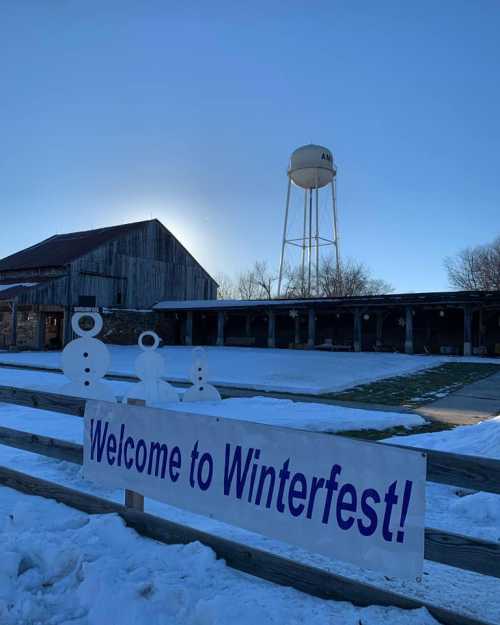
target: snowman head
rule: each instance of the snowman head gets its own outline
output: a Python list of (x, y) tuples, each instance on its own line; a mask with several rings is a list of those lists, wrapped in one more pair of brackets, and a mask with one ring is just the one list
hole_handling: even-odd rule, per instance
[[(110, 356), (109, 351), (105, 345), (94, 337), (100, 332), (103, 326), (102, 317), (97, 313), (75, 313), (72, 318), (72, 329), (80, 338), (71, 341), (64, 349), (62, 355), (62, 366), (64, 374), (73, 381), (81, 383), (89, 387), (97, 380), (104, 376), (110, 366)], [(80, 325), (80, 320), (85, 317), (91, 318), (95, 324), (89, 329), (83, 329)]]
[[(143, 351), (136, 360), (135, 365), (136, 372), (139, 378), (144, 381), (154, 381), (165, 375), (165, 364), (162, 356), (154, 350), (158, 348), (160, 341), (159, 335), (152, 331), (146, 331), (141, 333), (138, 339), (138, 345)], [(153, 345), (145, 345), (144, 338), (148, 336), (153, 339)]]
[[(93, 312), (84, 312), (82, 313), (77, 313), (73, 314), (71, 321), (72, 328), (75, 334), (76, 334), (80, 337), (92, 338), (98, 335), (102, 329), (103, 325), (103, 321), (100, 314)], [(93, 325), (88, 329), (81, 328), (80, 321), (83, 319), (90, 319), (93, 321)]]

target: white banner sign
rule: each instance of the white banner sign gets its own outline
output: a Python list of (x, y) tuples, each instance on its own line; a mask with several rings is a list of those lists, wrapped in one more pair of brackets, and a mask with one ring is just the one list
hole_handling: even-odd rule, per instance
[(357, 441), (341, 437), (229, 419), (91, 400), (86, 403), (84, 440), (84, 477), (105, 485), (132, 490), (174, 506), (212, 517), (335, 558), (404, 578), (420, 577), (423, 568), (426, 459), (422, 453), (380, 444)]

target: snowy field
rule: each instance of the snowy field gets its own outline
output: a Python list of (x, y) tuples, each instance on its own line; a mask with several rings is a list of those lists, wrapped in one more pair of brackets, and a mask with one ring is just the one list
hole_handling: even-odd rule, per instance
[[(238, 623), (306, 623), (326, 625), (380, 625), (387, 623), (422, 625), (435, 622), (425, 611), (409, 612), (374, 607), (361, 610), (344, 603), (321, 601), (235, 572), (216, 561), (210, 549), (197, 545), (168, 547), (139, 537), (113, 516), (90, 517), (49, 501), (33, 498), (2, 488), (0, 492), (0, 527), (5, 565), (0, 573), (0, 623), (68, 623), (106, 625), (120, 612), (120, 623), (146, 622), (171, 624), (222, 625)], [(265, 537), (151, 500), (145, 500), (148, 512), (358, 579), (500, 623), (500, 581), (425, 561), (422, 583), (403, 582), (317, 555)], [(414, 415), (347, 409), (333, 406), (257, 397), (225, 400), (221, 403), (176, 404), (182, 409), (328, 432), (365, 427), (388, 427), (397, 423), (410, 426)], [(481, 492), (464, 496), (456, 488), (428, 483), (426, 525), (495, 541), (500, 541), (500, 497)], [(0, 445), (0, 464), (29, 474), (117, 501), (123, 501), (123, 491), (100, 488), (84, 479), (79, 466)], [(450, 431), (390, 439), (397, 443), (500, 458), (500, 418)], [(83, 439), (81, 418), (5, 404), (0, 406), (0, 425), (79, 442)], [(0, 369), (0, 383), (56, 391), (66, 380), (61, 374)], [(106, 381), (118, 396), (126, 393), (130, 385), (126, 382)], [(137, 544), (143, 546), (145, 557), (137, 556)], [(230, 602), (237, 592), (240, 601)]]
[[(192, 412), (295, 428), (334, 433), (335, 432), (362, 429), (376, 429), (381, 430), (397, 426), (412, 427), (423, 425), (426, 421), (416, 414), (354, 409), (325, 404), (305, 403), (262, 397), (225, 399), (221, 402), (176, 403), (164, 406), (188, 412)], [(29, 414), (15, 406), (5, 404), (0, 406), (0, 424), (6, 426), (62, 438), (74, 436), (74, 427), (77, 426), (77, 436), (80, 437), (80, 423), (75, 423), (60, 415), (55, 428), (48, 433), (37, 428), (45, 428), (50, 418), (46, 416), (54, 413), (44, 413), (41, 417), (31, 418)], [(0, 384), (24, 388), (57, 392), (70, 381), (62, 374), (0, 368)], [(107, 380), (102, 382), (111, 388), (117, 397), (125, 396), (135, 383)], [(178, 389), (181, 397), (185, 389)]]
[(357, 608), (346, 602), (325, 601), (242, 574), (229, 568), (208, 548), (199, 543), (184, 545), (166, 545), (141, 537), (126, 527), (117, 515), (87, 515), (49, 500), (27, 496), (6, 488), (0, 488), (0, 531), (2, 538), (2, 566), (0, 572), (0, 622), (4, 625), (24, 625), (29, 623), (87, 625), (228, 625), (268, 625), (305, 623), (323, 625), (385, 625), (393, 622), (402, 625), (433, 625), (437, 623), (424, 609), (411, 611), (379, 607)]
[[(500, 359), (466, 358), (380, 353), (335, 353), (312, 351), (223, 347), (206, 348), (208, 358), (209, 380), (212, 384), (269, 391), (316, 394), (339, 391), (358, 385), (389, 377), (412, 373), (448, 362), (491, 362), (500, 363)], [(192, 347), (167, 346), (159, 350), (165, 361), (168, 380), (183, 382), (189, 381), (192, 357)], [(23, 352), (17, 353), (1, 352), (0, 363), (19, 363), (59, 368), (61, 359), (60, 352)], [(110, 346), (112, 358), (110, 373), (135, 374), (134, 363), (141, 350), (135, 346)]]

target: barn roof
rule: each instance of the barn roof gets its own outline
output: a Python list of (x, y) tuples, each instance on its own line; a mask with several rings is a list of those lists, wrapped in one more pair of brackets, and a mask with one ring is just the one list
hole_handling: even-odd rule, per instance
[(92, 230), (55, 235), (32, 246), (4, 258), (0, 260), (0, 272), (39, 268), (44, 267), (56, 267), (64, 265), (82, 256), (112, 239), (125, 233), (144, 227), (150, 221), (142, 221)]

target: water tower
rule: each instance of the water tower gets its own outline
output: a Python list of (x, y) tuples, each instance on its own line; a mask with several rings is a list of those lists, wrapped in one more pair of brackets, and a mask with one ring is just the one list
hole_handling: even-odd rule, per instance
[[(278, 295), (281, 295), (283, 275), (287, 252), (292, 252), (293, 247), (298, 248), (299, 258), (292, 266), (300, 271), (305, 294), (310, 296), (318, 293), (318, 281), (321, 258), (324, 252), (330, 252), (334, 246), (337, 268), (339, 264), (339, 252), (337, 228), (336, 195), (336, 168), (331, 151), (323, 146), (310, 144), (298, 148), (292, 153), (288, 170), (288, 185), (279, 274)], [(293, 197), (292, 190), (295, 186), (304, 191), (303, 196), (303, 207), (291, 208)], [(290, 223), (300, 217), (297, 231), (293, 231)], [(319, 194), (321, 189), (325, 189), (326, 193)], [(320, 201), (322, 205), (320, 213)]]

